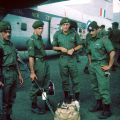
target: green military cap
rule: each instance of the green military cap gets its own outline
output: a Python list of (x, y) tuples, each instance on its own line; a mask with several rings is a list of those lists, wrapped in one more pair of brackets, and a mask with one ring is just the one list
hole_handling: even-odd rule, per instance
[(64, 18), (60, 21), (60, 25), (63, 25), (65, 23), (70, 23), (71, 22), (70, 19), (65, 17), (66, 18)]
[(90, 23), (88, 27), (88, 31), (93, 31), (91, 30), (97, 29), (100, 27), (98, 26), (96, 21), (94, 21)]
[(35, 21), (32, 26), (34, 29), (35, 29), (39, 27), (43, 27), (44, 24), (43, 21), (42, 21), (38, 20), (40, 21)]
[(11, 26), (9, 22), (7, 21), (0, 21), (0, 32), (2, 32), (6, 30), (11, 30)]

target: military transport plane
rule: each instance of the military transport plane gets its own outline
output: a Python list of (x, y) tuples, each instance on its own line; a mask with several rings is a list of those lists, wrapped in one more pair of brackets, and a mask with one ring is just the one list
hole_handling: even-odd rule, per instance
[[(1, 5), (4, 7), (0, 9), (1, 16), (0, 17), (1, 21), (2, 19), (7, 20), (11, 23), (12, 27), (12, 39), (21, 56), (22, 56), (23, 62), (21, 65), (22, 74), (24, 79), (24, 85), (22, 86), (18, 86), (16, 99), (14, 105), (13, 110), (13, 114), (12, 116), (13, 120), (54, 120), (54, 116), (53, 115), (50, 111), (46, 111), (46, 113), (42, 115), (35, 114), (31, 112), (31, 107), (29, 94), (30, 90), (31, 82), (29, 75), (28, 62), (24, 61), (27, 57), (28, 59), (27, 53), (26, 42), (31, 35), (33, 31), (32, 30), (32, 23), (36, 20), (42, 19), (44, 21), (45, 25), (44, 31), (43, 34), (43, 38), (46, 49), (48, 53), (48, 55), (56, 55), (57, 53), (53, 52), (51, 44), (53, 35), (56, 31), (60, 29), (59, 23), (62, 17), (65, 17), (65, 13), (62, 15), (53, 13), (46, 11), (45, 12), (46, 6), (44, 5), (50, 5), (47, 3), (53, 3), (61, 0), (29, 0), (29, 2), (26, 0), (13, 0), (16, 4), (16, 6), (12, 5), (14, 4), (9, 5), (9, 4), (6, 5), (7, 0), (4, 0), (1, 4), (1, 0), (0, 2), (0, 7)], [(89, 74), (84, 74), (83, 70), (88, 61), (86, 56), (87, 55), (83, 54), (79, 56), (80, 62), (78, 63), (79, 73), (79, 77), (81, 82), (80, 89), (81, 87), (80, 102), (80, 112), (81, 120), (98, 120), (98, 117), (99, 113), (92, 113), (88, 111), (89, 107), (95, 102), (92, 90), (91, 90), (89, 78), (90, 80), (90, 78)], [(48, 62), (50, 66), (51, 81), (52, 80), (55, 86), (55, 94), (53, 95), (48, 95), (52, 108), (56, 108), (59, 102), (63, 101), (63, 94), (60, 73), (59, 68), (58, 55), (56, 56), (48, 59)], [(120, 79), (119, 81), (120, 75), (120, 68), (118, 67), (116, 71), (111, 71), (111, 81), (110, 85), (112, 100), (112, 109), (113, 115), (109, 118), (106, 120), (120, 120)], [(89, 20), (93, 20), (88, 18), (86, 21), (79, 19), (75, 17), (73, 18), (71, 15), (71, 19), (77, 21), (78, 25), (83, 25), (83, 27), (87, 27), (87, 21)], [(42, 3), (43, 6), (38, 6), (40, 7), (36, 6), (40, 4)], [(41, 105), (41, 95), (39, 98)], [(55, 10), (57, 10), (55, 5), (54, 11)], [(66, 13), (67, 17), (68, 13)]]

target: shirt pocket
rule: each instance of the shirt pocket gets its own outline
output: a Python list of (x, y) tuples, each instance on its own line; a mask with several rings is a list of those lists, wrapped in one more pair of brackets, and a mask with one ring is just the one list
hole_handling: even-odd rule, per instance
[(41, 49), (41, 47), (42, 47), (40, 43), (36, 42), (35, 41), (34, 46), (36, 49)]
[(70, 39), (71, 44), (72, 43), (75, 43), (75, 39), (73, 35)]
[(8, 55), (12, 54), (12, 50), (10, 49), (5, 49), (4, 52), (4, 56), (8, 56)]
[(105, 50), (103, 45), (99, 44), (95, 44), (95, 49), (98, 53), (103, 54), (105, 53)]
[(16, 62), (17, 54), (14, 48), (8, 48), (4, 50), (4, 64), (5, 66), (9, 65), (17, 63)]

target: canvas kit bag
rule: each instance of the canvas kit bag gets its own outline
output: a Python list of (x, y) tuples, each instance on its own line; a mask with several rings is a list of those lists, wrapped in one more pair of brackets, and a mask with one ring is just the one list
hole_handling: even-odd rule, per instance
[(80, 115), (78, 103), (76, 105), (76, 102), (74, 101), (70, 104), (63, 104), (58, 108), (57, 109), (55, 112), (55, 115), (54, 120), (80, 120)]

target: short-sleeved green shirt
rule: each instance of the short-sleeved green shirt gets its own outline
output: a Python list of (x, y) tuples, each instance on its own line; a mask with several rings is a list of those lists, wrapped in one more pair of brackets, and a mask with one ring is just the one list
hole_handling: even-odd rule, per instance
[(42, 58), (45, 56), (46, 56), (46, 51), (45, 53), (43, 41), (41, 36), (36, 36), (38, 35), (33, 34), (29, 40), (27, 41), (28, 49), (28, 53), (29, 57)]
[(107, 36), (102, 38), (97, 37), (95, 38), (91, 38), (88, 45), (88, 51), (91, 56), (91, 59), (94, 60), (107, 60), (108, 56), (108, 53), (114, 50), (113, 46), (111, 42), (108, 38)]
[(54, 34), (52, 45), (58, 47), (63, 47), (67, 49), (71, 49), (83, 43), (82, 42), (80, 39), (79, 34), (78, 34), (74, 31), (73, 30), (69, 30), (68, 34), (66, 35), (60, 30), (58, 31)]
[(15, 47), (11, 41), (6, 41), (1, 38), (1, 35), (0, 38), (0, 47), (2, 48), (4, 53), (2, 54), (4, 54), (3, 59), (3, 66), (7, 67), (8, 66), (12, 65), (16, 65), (17, 59), (17, 52)]

